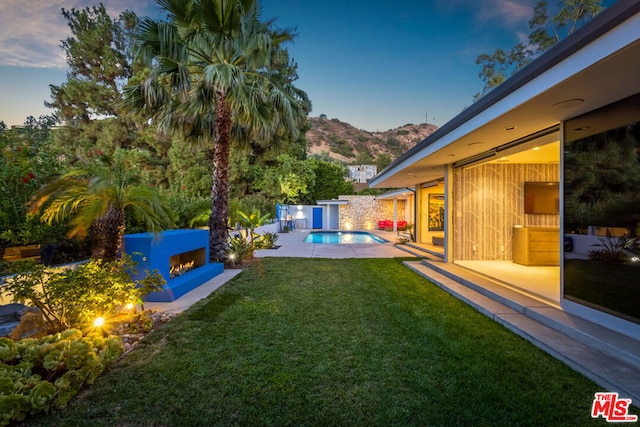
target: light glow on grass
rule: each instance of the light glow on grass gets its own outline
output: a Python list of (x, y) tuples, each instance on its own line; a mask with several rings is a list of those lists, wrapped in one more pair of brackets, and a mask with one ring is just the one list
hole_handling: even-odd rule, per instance
[[(83, 401), (47, 416), (41, 425), (86, 425), (88, 420), (97, 425), (154, 425), (265, 425), (325, 425), (556, 425), (567, 419), (567, 424), (602, 425), (601, 421), (589, 417), (594, 394), (601, 388), (492, 320), (448, 294), (394, 259), (340, 259), (265, 257), (254, 263), (210, 296), (152, 334), (101, 380), (90, 387)], [(158, 402), (187, 402), (168, 411), (158, 410)]]

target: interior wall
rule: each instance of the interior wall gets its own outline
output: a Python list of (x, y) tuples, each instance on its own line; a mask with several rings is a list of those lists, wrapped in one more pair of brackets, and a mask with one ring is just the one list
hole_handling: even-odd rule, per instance
[[(429, 244), (432, 244), (432, 239), (434, 236), (439, 237), (444, 237), (444, 230), (432, 231), (429, 230), (429, 216), (434, 213), (430, 212), (429, 203), (429, 194), (433, 194), (444, 195), (444, 184), (439, 184), (439, 185), (432, 187), (420, 189), (419, 207), (420, 217), (420, 225), (419, 229), (418, 242)], [(444, 202), (443, 204), (443, 210), (444, 208)]]
[(480, 165), (456, 169), (454, 173), (454, 213), (453, 217), (454, 253), (455, 260), (499, 260), (510, 261), (512, 257), (512, 239), (514, 226), (533, 227), (560, 228), (560, 214), (524, 214), (524, 181), (560, 181), (560, 164), (509, 164), (487, 163)]

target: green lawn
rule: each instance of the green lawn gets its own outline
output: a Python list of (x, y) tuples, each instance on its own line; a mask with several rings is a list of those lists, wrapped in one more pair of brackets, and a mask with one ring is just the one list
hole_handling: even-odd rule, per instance
[(218, 291), (152, 335), (62, 413), (34, 419), (32, 424), (82, 426), (116, 425), (120, 426), (299, 425), (352, 425), (359, 426), (420, 425), (570, 425), (607, 424), (589, 417), (594, 393), (603, 389), (404, 267), (398, 259), (356, 259), (342, 260), (267, 258), (257, 262)]

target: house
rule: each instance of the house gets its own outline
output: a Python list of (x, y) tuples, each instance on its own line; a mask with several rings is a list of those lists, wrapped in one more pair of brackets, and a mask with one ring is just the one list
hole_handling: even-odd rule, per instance
[(349, 173), (349, 178), (355, 183), (366, 183), (377, 174), (377, 165), (368, 165), (362, 164), (360, 165), (348, 165)]
[(443, 262), (457, 264), (473, 271), (493, 270), (494, 277), (501, 278), (500, 269), (518, 269), (516, 276), (505, 275), (502, 280), (516, 288), (568, 313), (590, 320), (640, 341), (640, 260), (621, 262), (604, 262), (608, 252), (616, 252), (625, 241), (615, 236), (640, 234), (640, 65), (640, 1), (620, 0), (472, 105), (403, 155), (369, 181), (370, 187), (408, 189), (402, 193), (415, 224), (415, 239), (420, 244), (441, 246)]

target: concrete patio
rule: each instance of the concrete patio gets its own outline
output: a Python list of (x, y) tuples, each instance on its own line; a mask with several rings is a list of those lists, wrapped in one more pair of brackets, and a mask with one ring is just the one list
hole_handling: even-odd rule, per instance
[(321, 244), (305, 243), (304, 240), (311, 230), (304, 230), (298, 229), (288, 233), (280, 233), (276, 245), (282, 246), (277, 249), (271, 249), (257, 250), (254, 256), (258, 258), (269, 257), (292, 257), (315, 258), (384, 258), (403, 257), (412, 256), (394, 246), (397, 236), (396, 232), (388, 232), (377, 230), (367, 230), (367, 232), (389, 241), (383, 244)]

